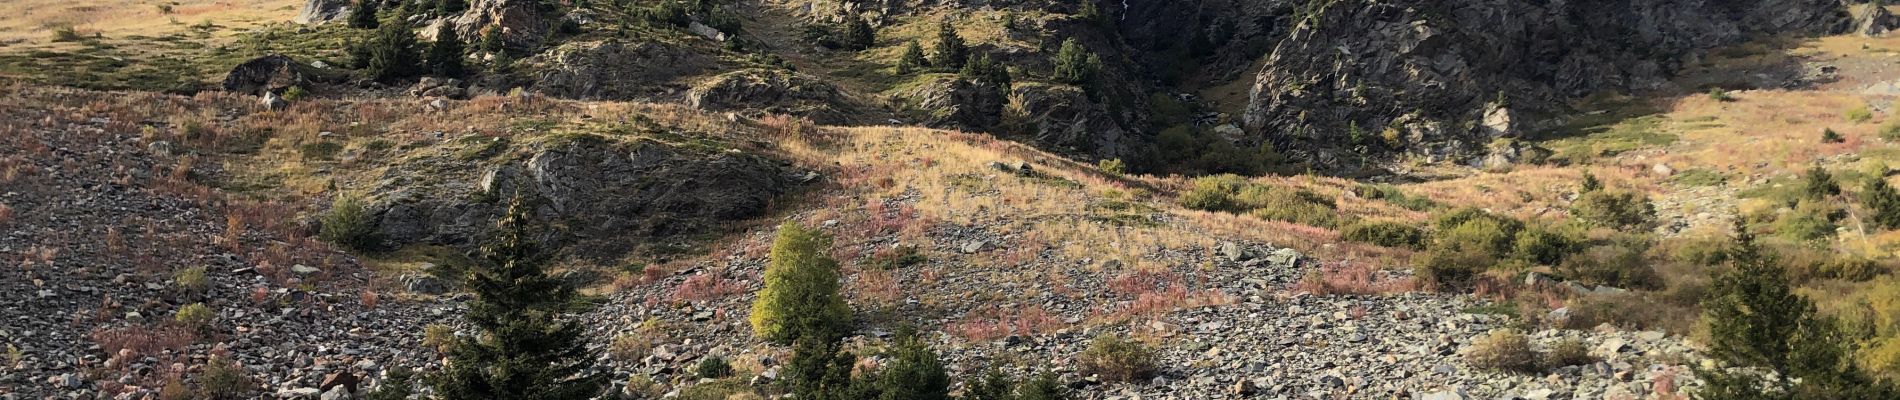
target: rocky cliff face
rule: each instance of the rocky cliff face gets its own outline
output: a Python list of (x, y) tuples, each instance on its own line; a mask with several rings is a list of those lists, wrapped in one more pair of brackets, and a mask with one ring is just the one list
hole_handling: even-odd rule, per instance
[(1516, 111), (1549, 111), (1563, 107), (1564, 101), (1604, 90), (1635, 92), (1668, 89), (1670, 75), (1714, 47), (1735, 44), (1757, 35), (1840, 33), (1849, 27), (1851, 21), (1838, 0), (1707, 1), (1703, 0), (1603, 1), (1418, 0), (1326, 0), (1294, 8), (1293, 27), (1275, 47), (1260, 70), (1243, 118), (1251, 137), (1272, 142), (1310, 157), (1345, 142), (1353, 130), (1395, 133), (1395, 139), (1371, 146), (1414, 153), (1436, 160), (1477, 161), (1493, 138), (1518, 134), (1523, 122), (1510, 118)]

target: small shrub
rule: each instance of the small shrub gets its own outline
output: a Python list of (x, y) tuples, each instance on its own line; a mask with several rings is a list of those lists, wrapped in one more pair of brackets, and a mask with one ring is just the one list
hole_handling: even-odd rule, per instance
[(1807, 199), (1813, 199), (1817, 200), (1840, 194), (1841, 189), (1829, 171), (1819, 165), (1814, 165), (1803, 176), (1803, 193)]
[(1556, 267), (1554, 272), (1568, 280), (1591, 285), (1604, 285), (1622, 288), (1638, 288), (1651, 289), (1660, 288), (1662, 283), (1659, 276), (1642, 254), (1644, 249), (1634, 248), (1624, 244), (1611, 244), (1591, 247), (1583, 252), (1567, 259)]
[(1697, 168), (1684, 171), (1670, 178), (1669, 181), (1677, 185), (1691, 187), (1703, 187), (1720, 186), (1726, 183), (1727, 177), (1721, 173), (1709, 169), (1701, 168)]
[(1435, 249), (1427, 253), (1414, 269), (1414, 273), (1422, 284), (1443, 291), (1455, 291), (1469, 286), (1482, 273), (1497, 262), (1496, 258), (1484, 253), (1452, 251)]
[(652, 345), (651, 341), (643, 335), (635, 334), (622, 334), (614, 337), (608, 346), (607, 354), (614, 359), (624, 361), (638, 361), (646, 356)]
[(334, 159), (336, 155), (343, 150), (343, 145), (335, 142), (327, 141), (320, 141), (316, 142), (302, 144), (299, 148), (301, 158), (306, 161), (328, 161)]
[(1430, 199), (1422, 196), (1409, 196), (1395, 186), (1387, 184), (1380, 184), (1376, 185), (1359, 185), (1353, 188), (1354, 194), (1362, 198), (1381, 200), (1410, 210), (1419, 211), (1425, 211), (1435, 208), (1439, 205)]
[(1545, 226), (1539, 226), (1521, 230), (1514, 239), (1514, 253), (1520, 260), (1543, 265), (1556, 265), (1570, 255), (1579, 251), (1586, 240), (1581, 233), (1574, 230)]
[(1866, 185), (1859, 195), (1859, 199), (1863, 207), (1868, 210), (1875, 224), (1886, 229), (1893, 229), (1900, 228), (1900, 194), (1888, 184), (1885, 178), (1868, 179)]
[(1567, 366), (1588, 365), (1598, 361), (1589, 354), (1589, 349), (1585, 343), (1577, 339), (1563, 339), (1552, 345), (1550, 349), (1544, 356), (1544, 367), (1553, 369)]
[(1896, 141), (1900, 141), (1900, 122), (1894, 122), (1882, 126), (1878, 132), (1879, 137), (1884, 140), (1891, 142)]
[(1849, 121), (1855, 123), (1863, 123), (1871, 120), (1873, 116), (1871, 111), (1866, 105), (1862, 105), (1846, 110), (1843, 115)]
[(78, 32), (75, 26), (68, 24), (62, 24), (51, 29), (53, 42), (75, 42), (84, 39)]
[(211, 323), (216, 317), (216, 313), (203, 303), (193, 303), (180, 307), (176, 312), (174, 320), (182, 326), (197, 331), (202, 332), (208, 329)]
[(242, 367), (224, 357), (213, 357), (204, 368), (198, 379), (201, 398), (213, 400), (236, 399), (247, 399), (254, 390), (255, 384)]
[(321, 219), (319, 237), (326, 241), (350, 250), (365, 251), (373, 250), (380, 240), (377, 236), (373, 222), (362, 200), (348, 196), (339, 196), (333, 203), (332, 207)]
[(1233, 174), (1218, 175), (1196, 178), (1192, 183), (1192, 187), (1189, 192), (1181, 196), (1180, 203), (1185, 207), (1198, 210), (1234, 212), (1238, 211), (1234, 196), (1240, 192), (1241, 188), (1248, 185), (1245, 179)]
[(1732, 102), (1737, 100), (1726, 91), (1720, 88), (1711, 88), (1708, 94), (1710, 99), (1720, 102)]
[(1362, 221), (1348, 226), (1341, 231), (1341, 240), (1375, 244), (1380, 246), (1422, 249), (1426, 239), (1425, 231), (1410, 224), (1392, 221)]
[(1333, 228), (1337, 226), (1338, 220), (1333, 202), (1314, 193), (1303, 190), (1290, 190), (1282, 188), (1273, 188), (1263, 185), (1253, 185), (1242, 191), (1235, 201), (1244, 207), (1252, 209), (1250, 215), (1263, 219), (1289, 222), (1318, 227)]
[(424, 335), (422, 340), (423, 345), (442, 353), (446, 353), (454, 345), (457, 335), (455, 329), (449, 325), (441, 324), (431, 324), (424, 327)]
[(1476, 367), (1485, 369), (1516, 372), (1531, 372), (1535, 370), (1538, 360), (1537, 354), (1532, 350), (1528, 337), (1522, 333), (1514, 330), (1504, 329), (1493, 331), (1487, 335), (1474, 341), (1465, 351), (1463, 356), (1466, 362)]
[(1571, 206), (1570, 214), (1581, 221), (1598, 226), (1622, 230), (1648, 230), (1654, 222), (1655, 214), (1654, 208), (1647, 198), (1634, 192), (1605, 191), (1594, 191), (1582, 194)]
[(207, 292), (210, 284), (210, 282), (206, 274), (206, 267), (202, 266), (181, 269), (176, 272), (174, 278), (174, 283), (180, 291), (188, 295), (201, 295)]
[(1830, 128), (1825, 128), (1821, 136), (1820, 142), (1826, 144), (1842, 143), (1845, 142), (1845, 138), (1836, 131)]
[(1835, 222), (1841, 215), (1841, 211), (1829, 203), (1817, 201), (1801, 201), (1793, 210), (1780, 214), (1775, 221), (1775, 233), (1788, 239), (1805, 242), (1822, 240), (1834, 236), (1838, 228)]
[(877, 270), (896, 270), (923, 263), (929, 260), (918, 250), (917, 246), (907, 245), (901, 245), (881, 250), (873, 254), (867, 261), (867, 265)]
[(1084, 374), (1095, 374), (1108, 381), (1127, 382), (1146, 380), (1156, 373), (1155, 356), (1152, 350), (1142, 343), (1114, 334), (1108, 334), (1095, 337), (1086, 349), (1077, 356), (1079, 365)]
[(1123, 160), (1119, 158), (1115, 158), (1113, 159), (1103, 159), (1098, 162), (1098, 168), (1105, 173), (1118, 176), (1122, 175), (1126, 173), (1126, 166)]
[(720, 357), (714, 356), (703, 358), (695, 368), (695, 372), (700, 378), (711, 379), (715, 379), (724, 378), (732, 375), (733, 369), (727, 361)]

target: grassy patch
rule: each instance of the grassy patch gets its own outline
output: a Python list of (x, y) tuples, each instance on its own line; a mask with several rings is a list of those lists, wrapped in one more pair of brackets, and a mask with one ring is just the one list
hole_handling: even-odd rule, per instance
[(1709, 169), (1701, 168), (1696, 168), (1683, 171), (1674, 176), (1669, 179), (1670, 183), (1681, 186), (1692, 187), (1720, 186), (1726, 183), (1727, 178), (1724, 174)]
[(1609, 125), (1585, 128), (1579, 128), (1576, 135), (1543, 142), (1544, 146), (1553, 150), (1554, 154), (1552, 159), (1574, 163), (1584, 163), (1599, 157), (1611, 157), (1625, 152), (1646, 148), (1665, 146), (1675, 142), (1678, 136), (1665, 130), (1663, 124), (1668, 121), (1667, 117), (1659, 115), (1648, 115), (1620, 121)]

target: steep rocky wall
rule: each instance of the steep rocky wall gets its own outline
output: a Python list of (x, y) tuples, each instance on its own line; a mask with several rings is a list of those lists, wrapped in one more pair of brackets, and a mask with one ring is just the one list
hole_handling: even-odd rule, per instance
[(1504, 0), (1322, 0), (1294, 8), (1294, 28), (1281, 40), (1257, 75), (1250, 104), (1243, 117), (1250, 136), (1309, 154), (1345, 141), (1353, 125), (1375, 133), (1390, 127), (1400, 140), (1373, 146), (1421, 154), (1437, 160), (1476, 161), (1494, 137), (1515, 134), (1514, 111), (1548, 111), (1561, 108), (1565, 101), (1602, 90), (1637, 92), (1668, 88), (1671, 75), (1712, 48), (1739, 43), (1755, 35), (1818, 35), (1844, 31), (1850, 20), (1838, 0), (1646, 0), (1532, 1)]

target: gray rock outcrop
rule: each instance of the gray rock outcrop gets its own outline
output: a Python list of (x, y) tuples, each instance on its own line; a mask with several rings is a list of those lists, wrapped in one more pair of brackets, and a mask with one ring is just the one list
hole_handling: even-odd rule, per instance
[(712, 111), (745, 111), (799, 115), (822, 124), (842, 124), (851, 122), (859, 109), (837, 87), (812, 77), (788, 71), (757, 69), (749, 69), (722, 74), (693, 87), (687, 94), (687, 102), (691, 107)]
[(652, 41), (632, 42), (611, 39), (607, 40), (566, 43), (531, 60), (535, 71), (534, 91), (558, 97), (582, 99), (604, 99), (623, 100), (684, 89), (678, 80), (699, 74), (719, 66), (719, 60), (711, 56), (675, 45)]
[(293, 21), (302, 24), (321, 24), (346, 18), (354, 4), (351, 0), (307, 0), (301, 12)]
[(308, 81), (304, 66), (288, 56), (273, 54), (247, 61), (236, 66), (223, 79), (221, 87), (225, 91), (255, 95), (262, 95), (267, 92), (279, 93), (293, 86), (305, 85)]

